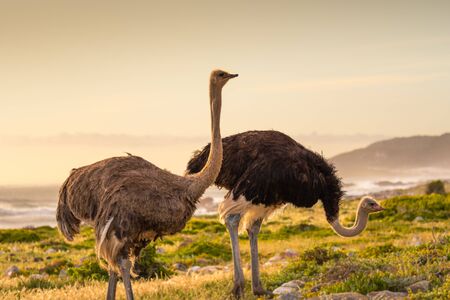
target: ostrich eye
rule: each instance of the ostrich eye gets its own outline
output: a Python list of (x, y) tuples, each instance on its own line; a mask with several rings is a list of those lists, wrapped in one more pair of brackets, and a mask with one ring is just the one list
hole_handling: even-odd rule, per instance
[(374, 206), (376, 204), (374, 203), (370, 203), (370, 206)]
[(226, 74), (222, 72), (222, 73), (217, 74), (221, 77), (222, 77)]

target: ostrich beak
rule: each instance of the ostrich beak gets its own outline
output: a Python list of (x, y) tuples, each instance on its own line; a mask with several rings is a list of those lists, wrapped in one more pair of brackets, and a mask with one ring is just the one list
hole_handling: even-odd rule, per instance
[(383, 211), (386, 209), (381, 206), (379, 204), (378, 207), (377, 206), (375, 212), (378, 212)]
[(227, 78), (231, 79), (232, 78), (238, 77), (238, 74), (229, 74), (228, 73)]

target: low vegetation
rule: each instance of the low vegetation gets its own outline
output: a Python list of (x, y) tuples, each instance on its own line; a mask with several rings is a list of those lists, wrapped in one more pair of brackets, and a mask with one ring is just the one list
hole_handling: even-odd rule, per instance
[[(336, 236), (326, 223), (323, 210), (319, 205), (313, 209), (300, 209), (288, 207), (265, 223), (261, 232), (260, 247), (262, 279), (267, 288), (273, 289), (290, 280), (302, 280), (306, 285), (300, 290), (304, 297), (352, 291), (364, 294), (378, 290), (407, 291), (409, 285), (421, 280), (426, 280), (431, 284), (428, 291), (409, 295), (413, 299), (450, 299), (450, 238), (448, 234), (450, 227), (450, 195), (430, 194), (432, 195), (395, 197), (382, 201), (385, 211), (372, 216), (367, 230), (358, 237), (347, 239)], [(94, 244), (92, 228), (84, 227), (73, 243), (65, 242), (54, 227), (41, 227), (33, 229), (0, 230), (0, 270), (3, 272), (12, 266), (17, 266), (19, 271), (12, 276), (0, 275), (0, 299), (57, 299), (66, 298), (89, 299), (103, 298), (106, 290), (107, 273), (100, 265), (94, 254)], [(214, 217), (199, 217), (192, 219), (181, 233), (166, 238), (148, 246), (143, 250), (141, 260), (136, 264), (135, 273), (141, 275), (135, 280), (134, 287), (138, 299), (223, 299), (228, 296), (232, 286), (231, 252), (225, 227)], [(353, 221), (357, 201), (348, 201), (341, 206), (341, 220), (349, 224)], [(250, 261), (247, 235), (242, 235), (240, 239), (244, 267)], [(216, 266), (215, 272), (188, 274), (183, 270), (193, 266)], [(271, 264), (273, 257), (281, 254), (288, 249), (295, 254)], [(247, 282), (246, 299), (256, 299), (251, 294), (249, 270), (245, 269)], [(118, 299), (124, 299), (123, 287), (119, 284)]]

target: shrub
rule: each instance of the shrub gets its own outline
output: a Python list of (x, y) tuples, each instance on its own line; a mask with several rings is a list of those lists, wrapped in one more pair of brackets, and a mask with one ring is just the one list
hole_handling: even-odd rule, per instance
[(434, 180), (427, 184), (426, 190), (426, 194), (439, 194), (443, 195), (446, 194), (444, 183), (440, 180)]
[(306, 250), (302, 255), (301, 258), (302, 259), (306, 261), (314, 261), (316, 264), (321, 265), (326, 262), (330, 260), (337, 260), (346, 256), (343, 252), (339, 251), (335, 251), (328, 248), (316, 247), (310, 250)]
[(7, 229), (3, 230), (0, 230), (0, 243), (16, 243), (14, 242), (23, 243), (27, 243), (39, 241), (40, 239), (39, 235), (32, 230), (33, 229)]
[(425, 220), (433, 220), (446, 219), (450, 218), (450, 195), (445, 195), (431, 194), (433, 195), (413, 196), (401, 196), (388, 199), (382, 202), (382, 206), (386, 209), (379, 213), (370, 215), (370, 219), (384, 219), (390, 221), (396, 221), (400, 220), (411, 221), (420, 216)]
[(83, 261), (82, 265), (78, 267), (73, 267), (69, 268), (67, 272), (69, 276), (73, 279), (77, 281), (94, 280), (107, 280), (109, 276), (106, 270), (101, 267), (95, 257), (91, 257)]
[(193, 219), (195, 220), (190, 220), (186, 225), (182, 232), (182, 233), (187, 234), (196, 234), (200, 232), (217, 233), (221, 233), (226, 231), (225, 226), (218, 222), (219, 221), (211, 220), (199, 220)]
[(14, 242), (23, 243), (29, 243), (47, 239), (53, 237), (57, 235), (56, 229), (49, 226), (42, 226), (37, 228), (27, 229), (6, 229), (0, 230), (0, 243), (16, 243)]
[(190, 244), (183, 248), (178, 251), (178, 254), (182, 256), (195, 256), (209, 258), (218, 258), (227, 261), (231, 259), (231, 251), (229, 246), (209, 241), (201, 240)]
[(140, 252), (139, 260), (135, 264), (134, 271), (142, 277), (147, 278), (160, 278), (169, 277), (173, 273), (168, 269), (167, 269), (165, 265), (157, 260), (157, 256), (156, 249), (155, 245), (150, 244)]

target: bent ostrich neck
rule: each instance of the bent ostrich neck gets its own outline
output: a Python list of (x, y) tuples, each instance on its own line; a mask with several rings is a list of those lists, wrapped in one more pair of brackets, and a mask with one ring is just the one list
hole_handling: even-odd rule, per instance
[(357, 214), (355, 222), (353, 226), (348, 228), (341, 225), (339, 221), (339, 217), (337, 216), (335, 220), (330, 222), (329, 222), (334, 231), (339, 235), (345, 237), (353, 237), (361, 233), (366, 227), (368, 220), (368, 213), (364, 211), (361, 207), (358, 207)]
[(211, 184), (213, 184), (219, 173), (221, 168), (223, 155), (222, 142), (220, 130), (221, 96), (221, 88), (211, 83), (210, 86), (210, 95), (211, 117), (211, 124), (212, 138), (210, 152), (206, 164), (200, 172), (189, 176), (189, 177), (193, 178), (193, 182), (189, 188), (190, 194), (194, 200), (197, 200)]

